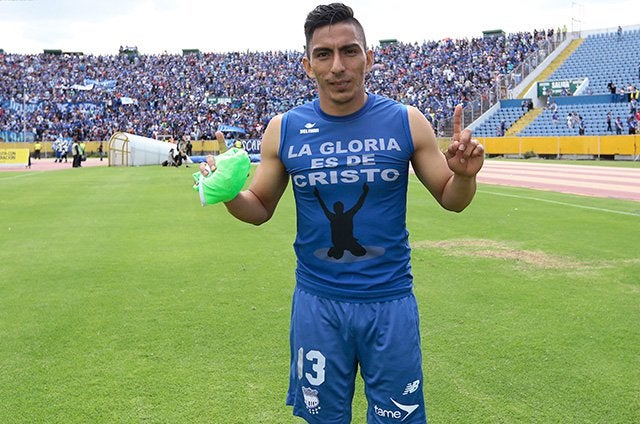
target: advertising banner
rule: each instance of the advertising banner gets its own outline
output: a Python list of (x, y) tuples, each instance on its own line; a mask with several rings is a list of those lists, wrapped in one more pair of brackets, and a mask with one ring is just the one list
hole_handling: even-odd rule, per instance
[(550, 81), (538, 82), (537, 86), (538, 88), (538, 97), (547, 96), (562, 96), (571, 95), (576, 92), (577, 88), (581, 85), (584, 79), (575, 79), (571, 80), (564, 80)]
[(27, 166), (29, 162), (29, 157), (30, 153), (29, 149), (0, 149), (0, 167), (6, 167)]

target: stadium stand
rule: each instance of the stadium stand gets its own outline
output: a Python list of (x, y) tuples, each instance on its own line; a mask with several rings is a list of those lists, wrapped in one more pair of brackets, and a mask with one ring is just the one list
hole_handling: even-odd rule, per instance
[[(628, 133), (628, 127), (627, 123), (630, 113), (628, 102), (610, 102), (606, 103), (571, 103), (558, 105), (557, 113), (557, 121), (552, 118), (554, 114), (552, 110), (544, 110), (540, 116), (522, 131), (517, 135), (522, 136), (558, 136), (579, 135), (579, 120), (580, 116), (585, 122), (585, 135), (611, 135), (616, 134), (614, 121), (619, 116), (624, 124), (624, 133)], [(567, 116), (578, 116), (577, 121), (572, 121), (571, 127), (567, 126)], [(607, 113), (611, 114), (612, 129), (608, 132), (607, 128)]]
[(527, 112), (528, 108), (516, 107), (501, 107), (494, 113), (480, 126), (474, 131), (474, 135), (478, 137), (495, 137), (504, 136), (506, 131)]
[[(535, 119), (515, 135), (522, 137), (595, 135), (613, 135), (617, 133), (615, 122), (618, 117), (622, 123), (622, 134), (627, 134), (637, 120), (634, 114), (636, 108), (630, 100), (639, 96), (640, 66), (640, 29), (592, 34), (587, 36), (575, 51), (548, 77), (548, 81), (571, 81), (587, 79), (588, 83), (579, 95), (573, 96), (568, 91), (559, 96), (549, 96), (549, 103)], [(485, 118), (483, 123), (473, 130), (476, 135), (482, 137), (501, 136), (514, 125), (513, 116), (522, 116), (512, 102), (502, 101), (500, 108)], [(497, 130), (501, 121), (506, 123), (504, 130)], [(611, 129), (607, 122), (607, 115), (611, 116)]]
[[(304, 74), (300, 63), (302, 52), (289, 51), (212, 53), (145, 55), (136, 53), (101, 56), (78, 54), (59, 54), (21, 55), (0, 52), (0, 138), (7, 141), (34, 140), (50, 141), (70, 137), (93, 141), (107, 140), (115, 132), (126, 132), (157, 139), (188, 136), (193, 140), (210, 140), (221, 125), (244, 129), (246, 139), (259, 138), (269, 118), (315, 97), (313, 84)], [(512, 88), (524, 78), (523, 68), (540, 66), (543, 50), (556, 47), (561, 37), (552, 30), (536, 32), (459, 40), (447, 39), (417, 43), (384, 43), (373, 49), (376, 61), (367, 81), (369, 90), (417, 107), (431, 120), (437, 131), (441, 130), (456, 104), (464, 103), (472, 109), (472, 121), (483, 113), (473, 113), (474, 106), (488, 99), (489, 108), (499, 99), (512, 95)], [(607, 135), (607, 112), (615, 120), (619, 115), (624, 125), (623, 134), (628, 132), (630, 91), (637, 90), (640, 68), (640, 28), (627, 31), (588, 35), (547, 80), (589, 79), (589, 87), (581, 95), (552, 97), (558, 107), (556, 119), (550, 109), (527, 114), (520, 100), (502, 100), (492, 113), (485, 114), (473, 130), (477, 137), (494, 137), (504, 135), (531, 136), (578, 135), (578, 124), (567, 125), (566, 116), (575, 114), (583, 118), (585, 135)], [(508, 85), (500, 88), (497, 81)], [(613, 84), (617, 94), (611, 94)]]
[(626, 90), (629, 85), (637, 85), (639, 76), (638, 66), (640, 62), (640, 30), (632, 30), (622, 31), (620, 35), (616, 32), (588, 35), (585, 40), (571, 56), (551, 75), (550, 80), (565, 80), (585, 77), (589, 79), (590, 94), (605, 94), (610, 92), (608, 83), (613, 82), (620, 91), (621, 87)]
[[(121, 131), (152, 138), (189, 135), (194, 140), (209, 139), (220, 124), (246, 129), (246, 138), (259, 138), (268, 120), (276, 114), (315, 97), (313, 85), (300, 66), (302, 52), (259, 52), (205, 53), (178, 55), (60, 55), (42, 54), (36, 55), (0, 54), (0, 137), (7, 141), (32, 140), (52, 141), (57, 138), (74, 136), (87, 140), (107, 140), (111, 134)], [(370, 91), (383, 94), (419, 108), (439, 127), (439, 122), (450, 117), (454, 106), (487, 95), (497, 76), (508, 74), (550, 37), (553, 30), (482, 38), (385, 44), (374, 49), (376, 62), (367, 82)]]

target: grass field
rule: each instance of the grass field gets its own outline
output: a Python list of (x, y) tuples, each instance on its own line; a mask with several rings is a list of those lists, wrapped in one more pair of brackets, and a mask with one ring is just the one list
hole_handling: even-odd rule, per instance
[[(229, 217), (222, 205), (202, 207), (190, 185), (190, 169), (100, 167), (40, 173), (0, 173), (0, 423), (299, 423), (284, 404), (288, 373), (288, 320), (295, 262), (292, 249), (295, 225), (292, 195), (288, 189), (272, 221), (258, 228)], [(640, 203), (482, 185), (473, 204), (461, 215), (444, 212), (414, 179), (410, 184), (408, 226), (411, 233), (415, 290), (421, 309), (426, 398), (430, 423), (640, 423)], [(354, 423), (364, 423), (365, 401), (360, 388), (354, 401)]]

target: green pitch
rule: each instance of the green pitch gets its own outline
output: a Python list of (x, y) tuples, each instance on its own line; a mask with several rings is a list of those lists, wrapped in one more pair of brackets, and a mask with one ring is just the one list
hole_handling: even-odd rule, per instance
[[(295, 262), (292, 250), (295, 222), (292, 196), (288, 189), (272, 221), (258, 228), (230, 218), (222, 205), (202, 207), (190, 185), (192, 168), (141, 167), (72, 169), (43, 173), (0, 173), (0, 423), (299, 423), (284, 404), (288, 374), (288, 320)], [(481, 185), (471, 208), (459, 215), (442, 211), (414, 179), (410, 185), (408, 224), (411, 234), (416, 292), (421, 309), (426, 397), (430, 423), (632, 423), (640, 420), (640, 203)], [(365, 401), (358, 381), (353, 423), (364, 423)]]

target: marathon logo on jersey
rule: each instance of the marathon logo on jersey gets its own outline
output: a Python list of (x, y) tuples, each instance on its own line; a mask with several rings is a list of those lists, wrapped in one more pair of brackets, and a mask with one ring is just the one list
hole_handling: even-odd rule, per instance
[(321, 408), (317, 390), (309, 388), (302, 386), (302, 390), (304, 398), (305, 404), (310, 414), (314, 415), (318, 414)]
[(300, 134), (310, 134), (319, 133), (320, 131), (320, 129), (316, 127), (315, 128), (316, 124), (314, 123), (307, 123), (306, 125), (305, 123), (305, 128), (300, 129)]
[(391, 407), (388, 409), (381, 407), (376, 404), (374, 407), (374, 411), (377, 416), (384, 418), (393, 419), (401, 421), (405, 421), (414, 411), (418, 409), (419, 405), (418, 404), (412, 405), (405, 405), (400, 403), (396, 401), (392, 398), (390, 398), (396, 408)]

